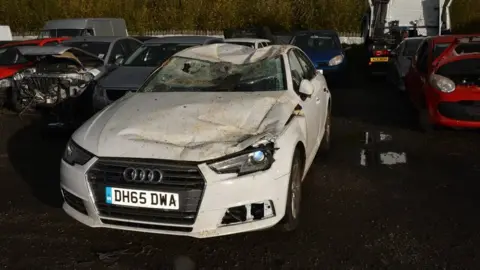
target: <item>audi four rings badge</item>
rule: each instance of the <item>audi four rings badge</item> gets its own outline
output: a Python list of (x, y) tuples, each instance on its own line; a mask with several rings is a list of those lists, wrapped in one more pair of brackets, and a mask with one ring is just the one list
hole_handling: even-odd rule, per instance
[(159, 183), (161, 182), (163, 178), (163, 174), (160, 170), (156, 169), (134, 168), (130, 167), (126, 169), (125, 169), (123, 173), (123, 175), (124, 179), (128, 182), (147, 183)]

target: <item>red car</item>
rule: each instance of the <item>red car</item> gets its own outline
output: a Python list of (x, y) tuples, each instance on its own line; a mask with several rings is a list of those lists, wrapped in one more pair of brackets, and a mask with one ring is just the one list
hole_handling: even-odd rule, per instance
[(20, 55), (16, 49), (16, 47), (21, 46), (53, 46), (58, 44), (65, 40), (69, 38), (45, 38), (47, 39), (27, 40), (25, 41), (11, 42), (0, 47), (0, 108), (1, 108), (10, 94), (8, 92), (11, 87), (11, 82), (9, 78), (19, 71), (23, 69), (32, 65), (33, 63), (30, 62), (21, 55)]
[(420, 44), (405, 80), (406, 88), (411, 101), (418, 110), (418, 116), (420, 127), (425, 131), (433, 130), (437, 126), (444, 126), (456, 128), (480, 128), (480, 35), (447, 35), (427, 38)]

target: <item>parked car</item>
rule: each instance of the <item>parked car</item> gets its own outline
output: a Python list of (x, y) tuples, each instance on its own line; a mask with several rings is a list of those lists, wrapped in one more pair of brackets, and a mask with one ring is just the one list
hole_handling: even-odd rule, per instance
[(241, 45), (251, 47), (256, 49), (266, 47), (271, 45), (271, 44), (270, 40), (265, 39), (251, 38), (233, 38), (229, 39), (225, 39), (225, 43)]
[(0, 46), (0, 108), (4, 105), (9, 105), (14, 111), (21, 111), (23, 108), (16, 107), (18, 98), (17, 94), (12, 91), (12, 76), (19, 71), (33, 65), (33, 64), (20, 54), (17, 48), (21, 46), (23, 47), (28, 46), (54, 46), (68, 39), (69, 38), (48, 38), (46, 39), (41, 39), (21, 41), (13, 41)]
[(332, 30), (317, 30), (313, 31), (300, 31), (294, 34), (294, 35), (289, 43), (296, 46), (304, 51), (315, 65), (316, 69), (321, 71), (327, 78), (327, 80), (337, 81), (343, 78), (347, 62), (347, 61), (338, 33)]
[(480, 36), (471, 35), (459, 36), (451, 35), (426, 38), (421, 44), (414, 58), (409, 72), (406, 77), (406, 87), (411, 101), (418, 110), (418, 116), (420, 127), (425, 131), (433, 130), (434, 126), (444, 126), (462, 128), (480, 128)]
[(49, 122), (53, 116), (54, 118), (50, 125), (57, 127), (69, 127), (89, 118), (92, 112), (91, 105), (91, 90), (93, 82), (100, 77), (107, 69), (102, 59), (90, 53), (74, 47), (70, 47), (62, 45), (55, 46), (30, 46), (32, 47), (23, 46), (17, 47), (19, 53), (28, 61), (35, 64), (18, 72), (13, 75), (12, 91), (18, 98), (15, 108), (23, 108), (30, 106), (39, 110)]
[(131, 91), (137, 91), (151, 72), (171, 56), (179, 51), (189, 47), (208, 44), (223, 43), (223, 39), (209, 36), (171, 36), (152, 39), (145, 42), (143, 46), (139, 48), (126, 60), (124, 64), (111, 72), (99, 81), (95, 90), (93, 100), (95, 110), (100, 110), (107, 106), (127, 93)]
[(127, 37), (128, 33), (125, 20), (120, 18), (74, 18), (70, 19), (60, 19), (47, 21), (39, 34), (39, 38), (62, 37), (94, 36), (120, 36)]
[(149, 76), (138, 92), (126, 95), (89, 120), (73, 134), (65, 150), (60, 169), (61, 188), (65, 201), (63, 208), (70, 216), (89, 226), (197, 237), (210, 237), (263, 229), (276, 225), (284, 231), (294, 230), (300, 222), (301, 185), (318, 151), (327, 151), (330, 143), (330, 125), (331, 97), (324, 76), (317, 72), (313, 64), (299, 48), (289, 45), (275, 45), (257, 50), (232, 44), (213, 44), (189, 48), (177, 53)]
[(104, 60), (104, 64), (108, 66), (118, 66), (137, 49), (144, 43), (131, 37), (109, 37), (91, 36), (89, 37), (75, 37), (70, 39), (63, 44), (66, 46), (79, 48), (81, 49), (95, 55), (100, 58)]
[(144, 42), (151, 39), (158, 38), (154, 36), (130, 36), (142, 42)]
[(416, 37), (412, 38), (407, 38), (402, 41), (397, 48), (394, 49), (391, 53), (391, 60), (388, 67), (387, 81), (391, 84), (397, 89), (401, 91), (405, 91), (405, 77), (411, 65), (411, 61), (417, 50), (419, 45), (423, 41), (425, 37)]

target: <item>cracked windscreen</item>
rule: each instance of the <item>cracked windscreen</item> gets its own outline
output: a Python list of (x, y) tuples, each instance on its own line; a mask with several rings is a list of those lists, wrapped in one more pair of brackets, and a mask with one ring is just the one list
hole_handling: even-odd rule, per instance
[(286, 79), (282, 56), (276, 57), (268, 58), (252, 63), (237, 65), (230, 62), (213, 62), (196, 59), (180, 57), (173, 57), (165, 63), (163, 67), (154, 72), (144, 85), (138, 92), (170, 92), (193, 91), (203, 91), (207, 92), (216, 91), (231, 91), (242, 92), (265, 91), (279, 91), (286, 90)]
[(125, 61), (124, 66), (149, 67), (155, 67), (161, 65), (163, 62), (176, 53), (182, 50), (200, 44), (182, 44), (168, 43), (170, 44), (165, 44), (142, 46), (139, 48)]

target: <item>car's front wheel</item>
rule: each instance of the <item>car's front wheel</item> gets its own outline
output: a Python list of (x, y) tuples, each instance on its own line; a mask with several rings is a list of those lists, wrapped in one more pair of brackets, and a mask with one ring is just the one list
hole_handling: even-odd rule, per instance
[(301, 198), (301, 190), (303, 171), (303, 160), (299, 150), (296, 150), (292, 161), (290, 177), (288, 191), (286, 208), (284, 217), (280, 223), (279, 229), (285, 232), (294, 231), (298, 227), (299, 221)]

